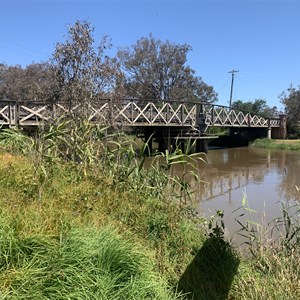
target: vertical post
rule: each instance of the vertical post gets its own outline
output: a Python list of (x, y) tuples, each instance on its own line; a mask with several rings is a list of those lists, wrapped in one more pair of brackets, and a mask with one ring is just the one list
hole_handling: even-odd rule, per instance
[(8, 102), (8, 114), (9, 122), (9, 126), (12, 126), (12, 113), (11, 102)]
[(169, 107), (170, 106), (166, 105), (166, 125), (168, 125), (169, 121), (168, 116), (169, 118)]
[(131, 100), (131, 106), (130, 104), (131, 108), (131, 123), (133, 126), (134, 122), (134, 111), (133, 106), (134, 108), (134, 104)]
[(240, 71), (236, 70), (232, 69), (234, 70), (227, 72), (230, 73), (232, 74), (231, 86), (230, 97), (229, 105), (231, 110), (232, 104), (232, 100), (233, 90), (234, 78), (234, 74)]
[(270, 139), (272, 138), (272, 131), (271, 127), (267, 127), (269, 128), (266, 130), (268, 130), (267, 134), (267, 138)]
[(181, 124), (183, 127), (184, 123), (184, 106), (183, 105), (185, 104), (181, 103)]
[(20, 106), (18, 102), (16, 101), (14, 105), (14, 124), (17, 128), (19, 127), (20, 119), (20, 113), (19, 115)]
[(171, 139), (170, 126), (168, 126), (168, 130), (167, 143), (167, 148), (170, 153), (172, 151), (171, 146)]
[(205, 120), (204, 111), (204, 107), (203, 103), (197, 103), (196, 110), (196, 125), (199, 129), (201, 133), (204, 132), (205, 128)]
[(203, 152), (207, 153), (208, 151), (208, 143), (206, 139), (197, 139), (196, 142), (196, 152), (198, 153)]
[(198, 128), (200, 123), (200, 118), (199, 118), (201, 110), (200, 112), (201, 108), (200, 107), (200, 103), (197, 103), (196, 106), (196, 124), (195, 124)]
[(152, 126), (153, 124), (153, 107), (154, 103), (152, 102), (150, 105), (150, 122)]
[(267, 138), (270, 139), (272, 138), (272, 131), (270, 123), (270, 117), (268, 120), (268, 129), (266, 130), (268, 130), (267, 134)]
[(212, 105), (211, 118), (211, 124), (213, 127), (214, 123), (215, 116), (214, 109), (214, 105)]

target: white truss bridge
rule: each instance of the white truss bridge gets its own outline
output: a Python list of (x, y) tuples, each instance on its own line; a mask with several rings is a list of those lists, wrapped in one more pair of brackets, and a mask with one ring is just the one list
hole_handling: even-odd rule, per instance
[(21, 102), (23, 101), (0, 100), (0, 124), (3, 125), (24, 127), (29, 126), (38, 126), (60, 117), (66, 114), (76, 115), (85, 114), (92, 123), (106, 126), (157, 127), (181, 127), (197, 129), (201, 132), (205, 132), (208, 127), (243, 127), (272, 128), (281, 126), (279, 118), (267, 118), (249, 113), (231, 109), (229, 107), (206, 103), (186, 101), (167, 101), (124, 99), (120, 100), (104, 99), (100, 99), (88, 105), (83, 106), (79, 104), (70, 106), (66, 103), (49, 103), (33, 101)]

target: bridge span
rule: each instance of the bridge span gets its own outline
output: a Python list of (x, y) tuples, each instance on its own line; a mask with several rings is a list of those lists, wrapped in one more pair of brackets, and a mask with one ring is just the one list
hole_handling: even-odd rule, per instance
[(52, 121), (67, 114), (72, 115), (85, 115), (92, 123), (106, 126), (110, 126), (122, 129), (126, 127), (132, 128), (134, 131), (142, 133), (145, 139), (157, 139), (159, 143), (160, 151), (166, 148), (170, 149), (175, 140), (184, 144), (184, 140), (189, 139), (193, 139), (197, 141), (197, 150), (206, 150), (205, 144), (209, 138), (215, 138), (207, 133), (208, 127), (226, 127), (243, 129), (246, 131), (257, 128), (261, 129), (265, 129), (265, 136), (277, 138), (285, 138), (286, 132), (286, 119), (284, 115), (277, 118), (267, 118), (249, 113), (240, 111), (224, 106), (201, 102), (189, 101), (174, 101), (150, 100), (128, 99), (98, 99), (87, 105), (62, 102), (51, 103), (38, 101), (22, 101), (0, 100), (0, 122), (1, 126), (19, 127), (38, 126)]

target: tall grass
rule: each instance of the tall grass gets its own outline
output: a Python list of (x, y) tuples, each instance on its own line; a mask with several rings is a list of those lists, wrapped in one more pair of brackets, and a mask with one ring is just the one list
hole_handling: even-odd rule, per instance
[[(132, 140), (121, 134), (106, 134), (106, 129), (92, 126), (88, 123), (80, 122), (77, 127), (68, 120), (53, 126), (30, 137), (21, 132), (9, 130), (4, 131), (1, 140), (2, 152), (11, 151), (12, 154), (0, 156), (1, 207), (3, 214), (18, 219), (19, 235), (24, 237), (49, 236), (60, 241), (69, 228), (81, 228), (87, 226), (100, 229), (105, 223), (111, 223), (121, 231), (134, 233), (137, 241), (147, 249), (153, 252), (155, 269), (173, 287), (191, 258), (192, 248), (201, 246), (204, 237), (198, 230), (196, 225), (198, 221), (190, 215), (189, 211), (184, 209), (180, 200), (184, 192), (184, 181), (171, 181), (169, 175), (169, 170), (156, 160), (150, 167), (144, 168), (145, 158), (137, 155)], [(36, 286), (41, 284), (39, 271), (28, 266), (28, 272), (37, 272)], [(175, 193), (167, 186), (179, 184), (179, 193)], [(185, 155), (173, 155), (173, 162), (183, 163), (180, 158)], [(161, 155), (164, 166), (171, 165), (168, 159)], [(22, 277), (19, 281), (27, 284), (27, 279)], [(5, 273), (4, 278), (8, 278), (10, 271)], [(10, 293), (13, 286), (7, 283)], [(42, 285), (39, 289), (44, 290), (46, 286)], [(10, 278), (4, 280), (10, 283)], [(49, 286), (53, 286), (52, 280)]]
[[(243, 261), (239, 270), (240, 274), (236, 276), (230, 294), (240, 299), (287, 299), (291, 300), (300, 298), (300, 273), (299, 269), (300, 257), (300, 203), (288, 204), (282, 203), (282, 215), (277, 218), (268, 224), (264, 226), (254, 221), (251, 215), (257, 213), (248, 206), (246, 199), (244, 199), (244, 204), (238, 217), (238, 222), (241, 226), (240, 234), (245, 238), (248, 246), (245, 250), (250, 250), (251, 256), (246, 256)], [(244, 218), (243, 222), (240, 218)]]
[(56, 237), (44, 236), (21, 237), (17, 229), (2, 221), (0, 225), (1, 233), (0, 261), (1, 299), (125, 299), (182, 299), (168, 288), (167, 284), (154, 269), (154, 264), (149, 251), (140, 247), (134, 246), (132, 242), (128, 237), (124, 238), (114, 228), (106, 226), (98, 230), (90, 227), (72, 228), (58, 240)]
[[(295, 299), (300, 298), (299, 270), (296, 266), (300, 263), (299, 244), (299, 206), (283, 206), (283, 215), (266, 229), (249, 218), (250, 208), (241, 212), (239, 221), (251, 250), (251, 255), (238, 253), (223, 237), (224, 226), (221, 213), (215, 221), (210, 222), (207, 235), (203, 229), (203, 220), (195, 215), (189, 183), (191, 177), (200, 180), (197, 162), (205, 163), (205, 159), (183, 153), (178, 149), (172, 153), (162, 153), (149, 163), (140, 153), (147, 152), (144, 146), (136, 152), (137, 145), (129, 138), (122, 134), (109, 132), (106, 128), (101, 128), (79, 119), (74, 121), (62, 120), (30, 137), (21, 131), (3, 130), (0, 135), (1, 154), (0, 159), (0, 294), (3, 299), (209, 299)], [(277, 240), (270, 243), (263, 243), (264, 232), (269, 233), (277, 229)], [(180, 296), (175, 290), (181, 290), (188, 294)], [(174, 172), (174, 166), (181, 170), (180, 174)]]

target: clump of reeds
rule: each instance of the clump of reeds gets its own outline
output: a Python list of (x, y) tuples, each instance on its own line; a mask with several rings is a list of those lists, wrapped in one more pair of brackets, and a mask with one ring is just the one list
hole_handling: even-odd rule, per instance
[[(236, 276), (230, 294), (239, 299), (287, 299), (291, 300), (300, 298), (300, 273), (299, 269), (300, 259), (300, 207), (299, 203), (282, 203), (282, 215), (277, 218), (268, 224), (264, 226), (254, 221), (250, 215), (257, 213), (249, 207), (245, 197), (243, 205), (241, 209), (242, 213), (239, 216), (238, 222), (241, 226), (240, 234), (244, 237), (248, 247), (246, 250), (250, 250), (251, 256), (244, 256), (243, 261), (239, 270), (239, 276)], [(242, 216), (245, 221), (240, 221)]]

